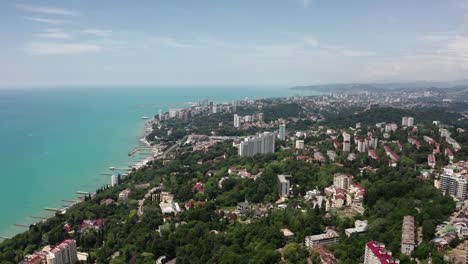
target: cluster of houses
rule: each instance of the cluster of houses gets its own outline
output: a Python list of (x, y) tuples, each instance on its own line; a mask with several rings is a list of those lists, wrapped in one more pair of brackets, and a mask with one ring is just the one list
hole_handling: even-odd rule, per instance
[(333, 178), (333, 185), (325, 188), (324, 192), (327, 198), (330, 202), (331, 208), (342, 208), (347, 206), (352, 207), (358, 207), (362, 208), (363, 199), (366, 192), (366, 189), (356, 183), (353, 183), (353, 176), (348, 174), (336, 173)]

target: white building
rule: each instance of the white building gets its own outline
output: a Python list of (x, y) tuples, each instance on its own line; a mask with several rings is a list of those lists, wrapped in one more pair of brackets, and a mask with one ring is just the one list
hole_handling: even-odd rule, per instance
[(78, 260), (76, 244), (76, 241), (72, 239), (69, 239), (65, 240), (56, 247), (49, 251), (46, 256), (47, 262), (49, 264), (75, 264)]
[(414, 118), (412, 117), (408, 117), (407, 124), (408, 127), (413, 127), (414, 125)]
[(244, 157), (251, 157), (257, 154), (261, 154), (274, 153), (275, 151), (275, 141), (276, 133), (265, 132), (255, 137), (246, 138), (245, 140), (240, 143), (238, 152), (239, 156)]
[(402, 117), (402, 126), (405, 126), (410, 127), (414, 126), (414, 118), (412, 117)]
[(440, 176), (440, 182), (439, 180), (440, 188), (442, 191), (447, 192), (451, 195), (462, 201), (464, 201), (467, 197), (468, 199), (468, 184), (467, 180), (462, 176), (464, 175), (450, 175), (445, 173)]
[(367, 220), (362, 221), (360, 220), (356, 220), (355, 223), (355, 227), (353, 228), (349, 228), (345, 229), (345, 233), (348, 237), (352, 235), (354, 233), (362, 233), (367, 231), (368, 229), (368, 224)]
[(351, 146), (351, 145), (350, 141), (346, 140), (348, 141), (344, 141), (343, 144), (343, 152), (350, 152)]
[(181, 110), (179, 109), (169, 109), (169, 118), (174, 118), (178, 117), (178, 112)]
[(128, 201), (128, 198), (131, 191), (128, 189), (126, 189), (122, 191), (119, 194), (118, 199), (122, 201)]
[(353, 177), (350, 175), (340, 173), (336, 173), (334, 176), (334, 184), (333, 182), (334, 187), (343, 189), (347, 190), (351, 184), (352, 180)]
[(316, 235), (308, 236), (305, 237), (305, 243), (306, 247), (310, 248), (315, 245), (328, 245), (337, 242), (339, 239), (339, 233), (332, 229), (326, 229), (324, 233)]
[(305, 145), (304, 144), (304, 140), (296, 140), (296, 144), (294, 145), (296, 145), (296, 149), (304, 149)]
[(113, 187), (119, 184), (120, 178), (120, 174), (116, 173), (118, 174), (113, 174), (111, 177), (111, 187)]
[(290, 175), (279, 175), (277, 176), (278, 180), (278, 192), (281, 197), (288, 197), (290, 193), (290, 183), (289, 178), (293, 177)]
[(234, 127), (236, 128), (240, 128), (241, 124), (241, 117), (237, 114), (235, 114), (234, 117)]

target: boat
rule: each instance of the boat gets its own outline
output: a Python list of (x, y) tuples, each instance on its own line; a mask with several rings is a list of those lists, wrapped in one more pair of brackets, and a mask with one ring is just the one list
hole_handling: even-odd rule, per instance
[(145, 120), (150, 118), (146, 116), (143, 116), (140, 118)]

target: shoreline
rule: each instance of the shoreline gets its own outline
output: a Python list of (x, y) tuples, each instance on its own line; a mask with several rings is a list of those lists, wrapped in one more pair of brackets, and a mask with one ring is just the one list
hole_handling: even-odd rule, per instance
[[(40, 208), (35, 212), (30, 211), (32, 215), (28, 217), (37, 219), (37, 221), (34, 221), (29, 224), (19, 224), (17, 223), (12, 226), (7, 228), (6, 230), (11, 229), (11, 232), (4, 234), (0, 233), (0, 243), (4, 241), (12, 238), (18, 235), (28, 231), (29, 226), (47, 222), (49, 220), (54, 217), (56, 213), (64, 214), (69, 209), (78, 204), (82, 203), (85, 199), (85, 195), (91, 195), (91, 197), (95, 197), (96, 193), (96, 188), (99, 188), (99, 186), (94, 186), (94, 191), (87, 192), (79, 190), (75, 191), (75, 193), (80, 195), (77, 199), (67, 200), (64, 198), (59, 201), (64, 203), (71, 202), (65, 206)], [(128, 165), (129, 170), (126, 174), (126, 177), (130, 176), (133, 172), (132, 170), (138, 171), (145, 167), (149, 162), (154, 160), (158, 150), (156, 147), (152, 147), (150, 143), (146, 140), (146, 136), (150, 133), (148, 130), (151, 126), (154, 118), (149, 119), (151, 120), (146, 120), (143, 125), (143, 132), (144, 136), (136, 140), (135, 144), (138, 148), (138, 143), (142, 144), (146, 147), (151, 147), (152, 154), (148, 157), (144, 157), (135, 162), (136, 161), (128, 161), (134, 164)], [(54, 212), (54, 213), (46, 216), (42, 216), (39, 212), (43, 212), (43, 211)], [(104, 185), (109, 186), (111, 183), (107, 183)], [(34, 214), (39, 214), (40, 216), (34, 216)], [(22, 221), (19, 218), (18, 221)]]

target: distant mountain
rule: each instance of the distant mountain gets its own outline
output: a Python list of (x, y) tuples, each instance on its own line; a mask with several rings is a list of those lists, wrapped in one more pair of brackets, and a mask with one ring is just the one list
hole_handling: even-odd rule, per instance
[(377, 90), (390, 89), (428, 89), (432, 88), (441, 89), (464, 89), (468, 88), (468, 80), (457, 80), (459, 81), (441, 82), (422, 81), (408, 82), (377, 83), (352, 83), (330, 84), (316, 85), (302, 86), (298, 86), (289, 88), (295, 90), (315, 90), (324, 92), (339, 91), (373, 91)]

